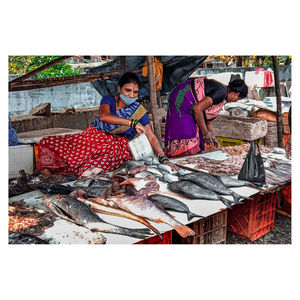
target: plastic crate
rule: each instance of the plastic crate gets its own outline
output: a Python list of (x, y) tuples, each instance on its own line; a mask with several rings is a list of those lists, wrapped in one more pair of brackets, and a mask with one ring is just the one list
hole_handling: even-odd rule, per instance
[(283, 112), (283, 117), (282, 122), (283, 120), (283, 133), (286, 134), (290, 134), (290, 128), (288, 120), (288, 112), (284, 113)]
[(187, 225), (189, 227), (195, 231), (195, 236), (191, 237), (183, 238), (176, 232), (173, 233), (173, 244), (226, 244), (227, 224), (227, 209), (222, 210), (222, 211), (195, 222)]
[(291, 204), (291, 184), (287, 186), (282, 189), (282, 197), (286, 203), (287, 202), (290, 206)]
[(291, 184), (282, 189), (280, 192), (280, 201), (277, 202), (277, 212), (278, 212), (284, 215), (291, 217)]
[(283, 134), (283, 146), (285, 147), (286, 144), (290, 137), (290, 134)]
[[(219, 141), (221, 146), (223, 147), (230, 146), (243, 145), (241, 144), (249, 143), (249, 141), (244, 140), (236, 139), (221, 137), (216, 137)], [(261, 145), (262, 143), (262, 139), (257, 139), (256, 142)]]
[(234, 205), (228, 213), (228, 222), (227, 227), (228, 232), (232, 234), (240, 237), (250, 241), (253, 241), (262, 236), (273, 229), (274, 225), (277, 199), (278, 193), (274, 192), (275, 193), (257, 194), (252, 196), (253, 200), (244, 200), (242, 204)]
[(162, 241), (159, 236), (155, 235), (157, 236), (152, 237), (136, 243), (134, 244), (172, 244), (172, 231), (169, 231), (162, 234)]

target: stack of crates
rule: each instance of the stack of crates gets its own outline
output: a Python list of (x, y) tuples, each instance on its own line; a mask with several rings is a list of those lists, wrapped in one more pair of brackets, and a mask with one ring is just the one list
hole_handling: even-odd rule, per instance
[(228, 213), (228, 232), (232, 234), (250, 241), (253, 241), (267, 233), (273, 229), (275, 220), (276, 206), (278, 194), (276, 191), (272, 193), (260, 194), (256, 194), (252, 196), (253, 200), (242, 200), (243, 204), (238, 205), (234, 205)]
[(176, 232), (173, 233), (173, 244), (226, 244), (227, 224), (227, 209), (226, 209), (190, 224), (186, 225), (195, 231), (195, 236), (184, 238), (180, 237), (178, 233)]

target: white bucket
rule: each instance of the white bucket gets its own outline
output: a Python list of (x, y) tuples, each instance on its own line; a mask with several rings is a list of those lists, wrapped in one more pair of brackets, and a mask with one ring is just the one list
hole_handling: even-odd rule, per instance
[(154, 154), (150, 143), (146, 135), (144, 134), (142, 134), (140, 135), (129, 142), (129, 146), (133, 156), (135, 160), (138, 160), (143, 159), (147, 157), (151, 157), (155, 155)]

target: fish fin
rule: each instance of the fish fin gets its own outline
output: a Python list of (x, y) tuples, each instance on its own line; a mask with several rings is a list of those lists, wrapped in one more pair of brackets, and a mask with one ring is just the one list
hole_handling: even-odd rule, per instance
[[(230, 209), (232, 208), (232, 203), (231, 205), (232, 202), (224, 197), (220, 196), (219, 199), (224, 205)], [(238, 203), (240, 202), (235, 202)]]
[(240, 195), (234, 192), (233, 191), (232, 195), (234, 199), (234, 203), (238, 203), (242, 200), (241, 199), (253, 200), (253, 198)]
[(188, 212), (187, 215), (188, 221), (189, 221), (195, 217), (204, 218), (204, 216), (198, 215), (191, 212)]
[(194, 236), (195, 234), (195, 233), (192, 229), (187, 226), (180, 224), (182, 225), (178, 226), (174, 227), (174, 228), (179, 235), (184, 238), (186, 238), (188, 236)]

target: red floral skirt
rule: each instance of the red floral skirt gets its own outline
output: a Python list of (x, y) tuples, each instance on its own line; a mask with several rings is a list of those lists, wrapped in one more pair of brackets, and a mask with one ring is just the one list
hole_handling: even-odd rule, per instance
[(132, 155), (129, 148), (127, 138), (115, 135), (106, 134), (99, 130), (91, 126), (89, 126), (86, 130), (81, 133), (75, 134), (69, 134), (61, 136), (51, 136), (43, 138), (39, 143), (38, 147), (39, 155), (39, 169), (43, 169), (46, 168), (55, 174), (80, 176), (84, 172), (89, 169), (96, 168), (101, 168), (102, 172), (109, 172), (122, 165), (123, 162), (132, 159)]

